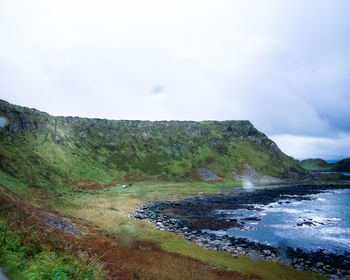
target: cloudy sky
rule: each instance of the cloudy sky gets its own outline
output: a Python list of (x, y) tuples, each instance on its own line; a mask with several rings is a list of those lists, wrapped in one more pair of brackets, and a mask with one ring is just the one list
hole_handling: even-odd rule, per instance
[(0, 0), (0, 98), (19, 105), (33, 107), (57, 115), (73, 115), (117, 119), (150, 119), (209, 120), (248, 119), (259, 129), (276, 141), (283, 151), (297, 158), (318, 157), (332, 159), (350, 156), (350, 1), (332, 0), (235, 0), (222, 1), (160, 0), (96, 1), (82, 0), (36, 1)]

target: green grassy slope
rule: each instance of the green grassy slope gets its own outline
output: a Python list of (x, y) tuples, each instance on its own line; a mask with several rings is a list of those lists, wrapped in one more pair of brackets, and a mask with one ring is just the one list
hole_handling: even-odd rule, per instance
[[(98, 227), (103, 233), (127, 244), (131, 240), (147, 240), (153, 242), (166, 252), (174, 252), (197, 259), (219, 269), (239, 271), (244, 274), (256, 274), (266, 279), (321, 279), (315, 273), (299, 272), (271, 262), (256, 262), (244, 257), (234, 259), (227, 253), (206, 250), (186, 241), (173, 233), (158, 231), (147, 223), (127, 218), (137, 206), (147, 201), (157, 199), (179, 199), (199, 192), (208, 193), (230, 190), (241, 183), (233, 181), (232, 172), (242, 173), (247, 163), (262, 175), (269, 175), (284, 178), (301, 178), (306, 174), (305, 170), (292, 158), (282, 153), (277, 145), (260, 132), (248, 121), (212, 121), (198, 122), (162, 121), (158, 122), (138, 121), (119, 121), (70, 117), (54, 117), (39, 111), (10, 104), (0, 100), (0, 126), (6, 118), (6, 125), (0, 128), (0, 189), (29, 204), (57, 211), (65, 217), (72, 217)], [(35, 258), (51, 265), (54, 269), (47, 273), (64, 273), (69, 276), (70, 271), (80, 267), (84, 273), (90, 271), (90, 267), (74, 255), (68, 259), (44, 246)], [(11, 270), (11, 258), (18, 258), (23, 264), (22, 272), (41, 273), (36, 261), (31, 262), (14, 250), (3, 247), (1, 263)], [(194, 181), (195, 168), (205, 166), (224, 178), (226, 182), (207, 183)], [(93, 184), (110, 186), (105, 189), (82, 190), (73, 187)], [(120, 183), (140, 180), (132, 188), (120, 189)], [(20, 228), (13, 236), (15, 244), (21, 237)], [(32, 244), (24, 244), (24, 251), (37, 247)], [(3, 222), (0, 217), (0, 235)]]
[(319, 158), (314, 158), (316, 159), (306, 159), (301, 161), (300, 164), (304, 169), (311, 171), (329, 171), (333, 170), (333, 168), (334, 164), (327, 163), (326, 161)]
[(63, 252), (56, 252), (46, 245), (41, 244), (34, 236), (25, 236), (22, 232), (9, 229), (7, 223), (0, 217), (0, 262), (6, 274), (13, 279), (23, 280), (30, 279), (52, 279), (69, 280), (73, 279), (80, 280), (90, 280), (94, 279), (99, 280), (105, 279), (103, 272), (99, 269), (88, 264), (86, 260), (82, 259), (78, 259), (71, 255), (64, 254)]
[(309, 171), (330, 171), (345, 172), (349, 172), (350, 170), (350, 158), (346, 158), (339, 161), (335, 163), (328, 163), (325, 161), (321, 159), (317, 158), (313, 159), (306, 159), (301, 161), (300, 164), (303, 168)]
[(0, 167), (6, 174), (19, 178), (33, 186), (50, 187), (63, 185), (80, 180), (89, 180), (101, 183), (108, 183), (129, 173), (157, 177), (168, 180), (190, 179), (197, 167), (205, 166), (228, 180), (232, 180), (232, 171), (242, 172), (244, 164), (250, 164), (259, 174), (279, 177), (304, 176), (304, 171), (295, 160), (281, 152), (277, 145), (260, 132), (248, 121), (206, 121), (202, 122), (180, 121), (156, 121), (158, 122), (94, 119), (71, 117), (54, 117), (39, 111), (18, 106), (0, 100), (0, 117), (6, 119), (7, 126), (0, 128)]

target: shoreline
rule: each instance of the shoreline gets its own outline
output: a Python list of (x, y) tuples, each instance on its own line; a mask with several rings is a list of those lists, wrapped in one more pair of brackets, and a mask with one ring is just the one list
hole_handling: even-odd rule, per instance
[(217, 219), (211, 219), (210, 212), (214, 209), (225, 209), (225, 203), (230, 203), (229, 209), (252, 209), (254, 204), (267, 205), (292, 195), (294, 200), (312, 200), (307, 195), (320, 193), (330, 190), (350, 188), (350, 184), (319, 184), (317, 185), (298, 185), (274, 186), (270, 188), (259, 188), (253, 191), (247, 192), (241, 188), (228, 193), (223, 193), (200, 195), (178, 201), (163, 201), (149, 202), (136, 209), (133, 214), (134, 218), (154, 223), (156, 228), (160, 230), (167, 230), (182, 236), (189, 241), (193, 241), (203, 248), (220, 251), (226, 251), (232, 254), (232, 258), (242, 254), (250, 257), (254, 260), (260, 260), (277, 261), (289, 267), (300, 270), (310, 270), (328, 277), (331, 279), (350, 279), (350, 252), (344, 252), (344, 254), (327, 253), (323, 250), (315, 251), (308, 251), (287, 246), (282, 246), (276, 247), (242, 238), (229, 237), (228, 235), (219, 236), (212, 233), (203, 232), (202, 229), (217, 230), (223, 230), (233, 227), (239, 227), (240, 225), (235, 218), (228, 221)]

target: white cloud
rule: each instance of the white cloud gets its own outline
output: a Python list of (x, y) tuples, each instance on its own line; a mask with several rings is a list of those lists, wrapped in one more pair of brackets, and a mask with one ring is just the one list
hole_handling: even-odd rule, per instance
[(350, 157), (350, 134), (340, 134), (335, 137), (312, 137), (289, 135), (274, 135), (270, 138), (275, 141), (284, 152), (292, 156), (297, 159), (316, 158), (320, 158), (328, 160), (338, 160), (346, 157)]
[[(350, 125), (347, 121), (350, 117), (350, 52), (350, 41), (346, 35), (350, 33), (349, 0), (291, 0), (287, 1), (269, 0), (169, 1), (151, 0), (147, 1), (71, 0), (50, 1), (0, 0), (0, 97), (16, 104), (32, 107), (57, 115), (75, 115), (119, 119), (190, 119), (194, 120), (213, 119), (249, 119), (259, 129), (268, 134), (285, 134), (336, 137), (337, 133), (350, 131)], [(165, 90), (156, 93), (152, 90), (159, 85)]]

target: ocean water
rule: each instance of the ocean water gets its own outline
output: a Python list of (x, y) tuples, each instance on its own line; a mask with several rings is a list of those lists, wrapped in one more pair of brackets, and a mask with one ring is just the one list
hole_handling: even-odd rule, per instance
[(326, 160), (327, 163), (336, 163), (340, 160)]
[(227, 230), (208, 231), (218, 235), (226, 235), (237, 237), (246, 238), (250, 240), (275, 246), (284, 245), (309, 251), (315, 251), (322, 249), (326, 252), (341, 253), (350, 252), (350, 189), (338, 189), (314, 195), (306, 195), (312, 200), (299, 200), (292, 196), (283, 196), (279, 201), (266, 205), (254, 205), (254, 210), (240, 209), (232, 210), (228, 209), (224, 210), (215, 210), (212, 214), (224, 214), (225, 219), (235, 218), (240, 222), (244, 223), (243, 228), (231, 228)]

